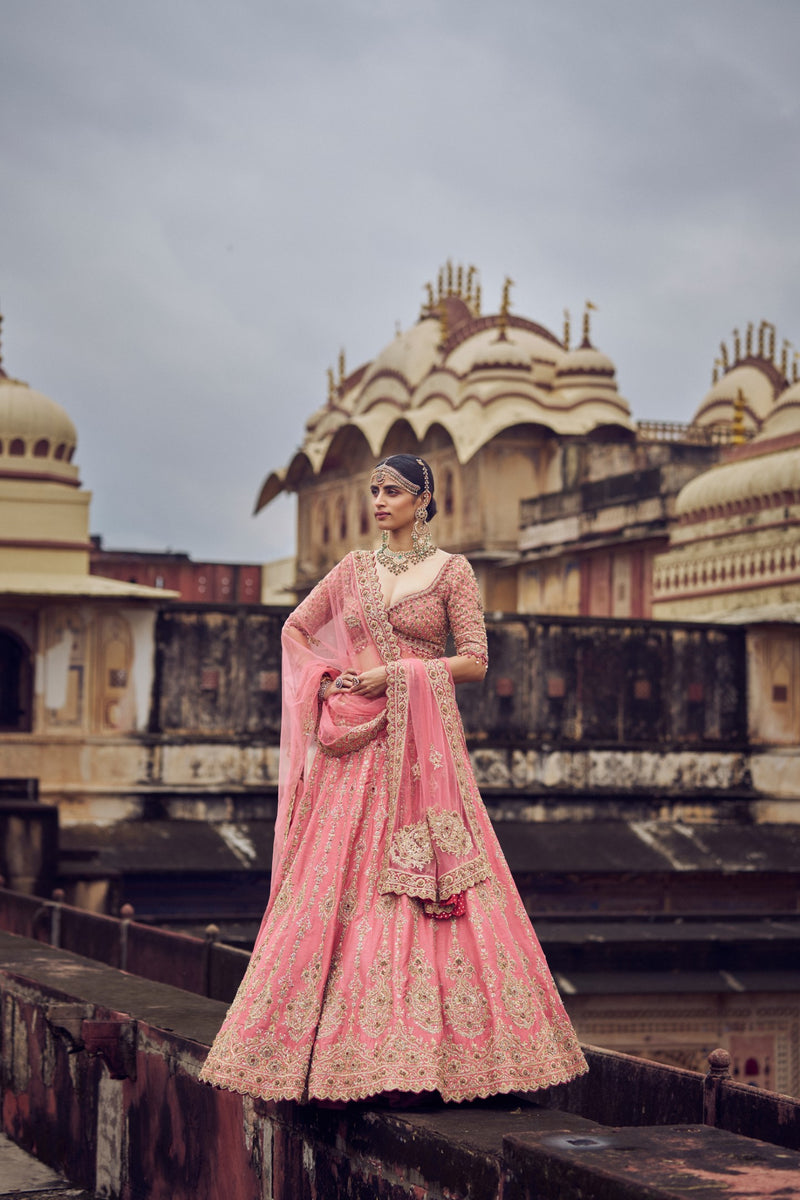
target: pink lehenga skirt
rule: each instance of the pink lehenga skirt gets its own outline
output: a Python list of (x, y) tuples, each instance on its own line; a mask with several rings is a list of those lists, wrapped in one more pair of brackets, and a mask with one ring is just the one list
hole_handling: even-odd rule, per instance
[(292, 818), (278, 892), (272, 897), (246, 974), (199, 1077), (210, 1084), (262, 1098), (356, 1100), (388, 1091), (439, 1092), (445, 1101), (466, 1100), (514, 1090), (534, 1090), (567, 1081), (588, 1068), (482, 804), (480, 818), (493, 875), (466, 890), (466, 915), (442, 920), (426, 916), (420, 902), (405, 895), (380, 894), (376, 885), (387, 833), (388, 777), (385, 734), (358, 752), (334, 759), (317, 752)]

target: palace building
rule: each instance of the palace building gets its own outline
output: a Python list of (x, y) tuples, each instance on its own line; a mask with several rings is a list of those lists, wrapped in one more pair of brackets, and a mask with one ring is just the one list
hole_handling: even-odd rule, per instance
[[(58, 403), (6, 373), (0, 361), (0, 744), (3, 777), (36, 778), (42, 794), (57, 797), (68, 805), (71, 793), (87, 794), (108, 784), (109, 771), (131, 773), (129, 734), (146, 731), (153, 683), (153, 644), (157, 609), (174, 593), (90, 575), (89, 513), (91, 493), (82, 488), (74, 457), (78, 438), (71, 418)], [(109, 750), (121, 754), (110, 768)]]
[[(331, 373), (326, 404), (308, 420), (304, 444), (286, 468), (269, 474), (258, 496), (259, 509), (282, 489), (298, 494), (297, 560), (258, 576), (256, 565), (194, 563), (185, 555), (105, 551), (89, 539), (89, 496), (78, 480), (75, 427), (61, 406), (2, 372), (0, 380), (0, 869), (14, 889), (48, 896), (55, 885), (77, 906), (108, 913), (132, 903), (140, 920), (202, 931), (210, 920), (243, 941), (257, 927), (267, 890), (281, 741), (280, 630), (286, 608), (350, 548), (376, 544), (366, 487), (375, 461), (394, 450), (424, 453), (436, 472), (436, 541), (469, 555), (484, 591), (491, 661), (484, 685), (463, 687), (459, 700), (477, 780), (520, 891), (544, 939), (581, 1037), (633, 1053), (694, 1067), (715, 1044), (728, 1047), (742, 1079), (787, 1090), (800, 1088), (800, 1008), (795, 967), (800, 795), (800, 583), (798, 579), (798, 384), (786, 344), (777, 359), (770, 326), (750, 330), (720, 357), (711, 391), (689, 424), (637, 421), (618, 389), (614, 364), (592, 344), (591, 308), (583, 316), (580, 345), (510, 311), (510, 283), (496, 315), (483, 315), (475, 272), (444, 268), (415, 326), (359, 370)], [(5, 791), (26, 783), (38, 803)]]
[(296, 591), (307, 591), (348, 549), (373, 545), (375, 532), (366, 492), (371, 469), (378, 458), (400, 451), (420, 452), (434, 468), (438, 506), (436, 537), (440, 545), (468, 555), (477, 573), (488, 609), (515, 611), (518, 603), (519, 512), (521, 500), (560, 489), (567, 468), (564, 447), (590, 437), (601, 446), (627, 445), (636, 437), (628, 404), (618, 392), (613, 363), (591, 345), (587, 310), (581, 345), (570, 350), (568, 327), (561, 339), (537, 322), (510, 313), (510, 280), (506, 281), (499, 313), (484, 316), (475, 271), (447, 264), (413, 328), (399, 335), (373, 360), (348, 373), (341, 355), (337, 379), (330, 371), (326, 404), (308, 419), (303, 445), (285, 469), (272, 471), (259, 491), (257, 512), (284, 489), (298, 494)]

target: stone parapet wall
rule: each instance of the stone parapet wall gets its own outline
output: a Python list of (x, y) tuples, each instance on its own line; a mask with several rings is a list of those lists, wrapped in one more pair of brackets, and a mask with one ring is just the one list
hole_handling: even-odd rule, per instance
[(709, 1077), (587, 1047), (591, 1073), (573, 1084), (532, 1096), (398, 1113), (360, 1103), (340, 1112), (318, 1106), (256, 1101), (199, 1084), (197, 1074), (226, 1005), (6, 934), (0, 934), (2, 1019), (2, 1127), (14, 1140), (80, 1185), (113, 1200), (258, 1200), (445, 1200), (529, 1200), (613, 1199), (623, 1193), (631, 1199), (715, 1195), (706, 1186), (736, 1181), (742, 1196), (777, 1195), (800, 1169), (800, 1105), (789, 1098), (736, 1084), (724, 1077), (724, 1065)]

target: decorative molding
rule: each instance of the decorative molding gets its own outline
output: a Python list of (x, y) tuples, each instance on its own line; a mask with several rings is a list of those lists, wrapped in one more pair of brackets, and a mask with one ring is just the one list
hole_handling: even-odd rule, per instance
[(743, 593), (768, 587), (800, 582), (800, 536), (793, 530), (795, 535), (790, 542), (785, 538), (772, 540), (765, 544), (739, 548), (725, 548), (714, 553), (698, 554), (689, 550), (673, 549), (655, 561), (653, 572), (653, 600), (657, 602), (733, 592)]

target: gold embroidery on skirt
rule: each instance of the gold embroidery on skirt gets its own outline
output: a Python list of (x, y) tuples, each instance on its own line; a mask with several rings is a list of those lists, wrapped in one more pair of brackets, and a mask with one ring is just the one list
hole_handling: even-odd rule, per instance
[(496, 949), (498, 966), (502, 977), (501, 993), (503, 1003), (508, 1014), (515, 1024), (523, 1028), (530, 1028), (534, 1023), (536, 1012), (532, 999), (530, 983), (526, 978), (521, 977), (522, 967), (516, 967), (507, 951), (498, 943)]
[(338, 919), (341, 925), (345, 926), (349, 924), (355, 914), (357, 906), (357, 892), (355, 886), (352, 886), (343, 892), (339, 902), (338, 915)]
[(341, 952), (337, 952), (332, 964), (332, 968), (326, 984), (318, 1030), (320, 1036), (328, 1036), (334, 1033), (347, 1017), (348, 1005), (347, 1000), (343, 993), (342, 982), (343, 973)]
[(391, 966), (390, 956), (385, 948), (381, 948), (368, 974), (368, 989), (359, 1005), (359, 1015), (361, 1027), (369, 1036), (377, 1038), (385, 1031), (392, 1014), (392, 996), (390, 984)]
[(414, 947), (409, 963), (409, 976), (406, 994), (407, 1004), (414, 1018), (421, 1028), (431, 1033), (441, 1033), (443, 1026), (440, 999), (433, 968), (418, 945)]
[(454, 984), (445, 995), (444, 1004), (445, 1018), (455, 1031), (470, 1037), (474, 1037), (482, 1033), (486, 1025), (488, 1017), (488, 1001), (483, 991), (475, 982), (476, 972), (474, 967), (463, 953), (456, 938), (455, 921), (453, 927), (453, 938), (446, 971), (447, 978), (453, 980)]
[(302, 973), (304, 988), (286, 1004), (284, 1011), (284, 1022), (289, 1032), (295, 1041), (299, 1041), (303, 1036), (313, 1030), (319, 1005), (317, 993), (322, 965), (322, 953), (318, 950)]

